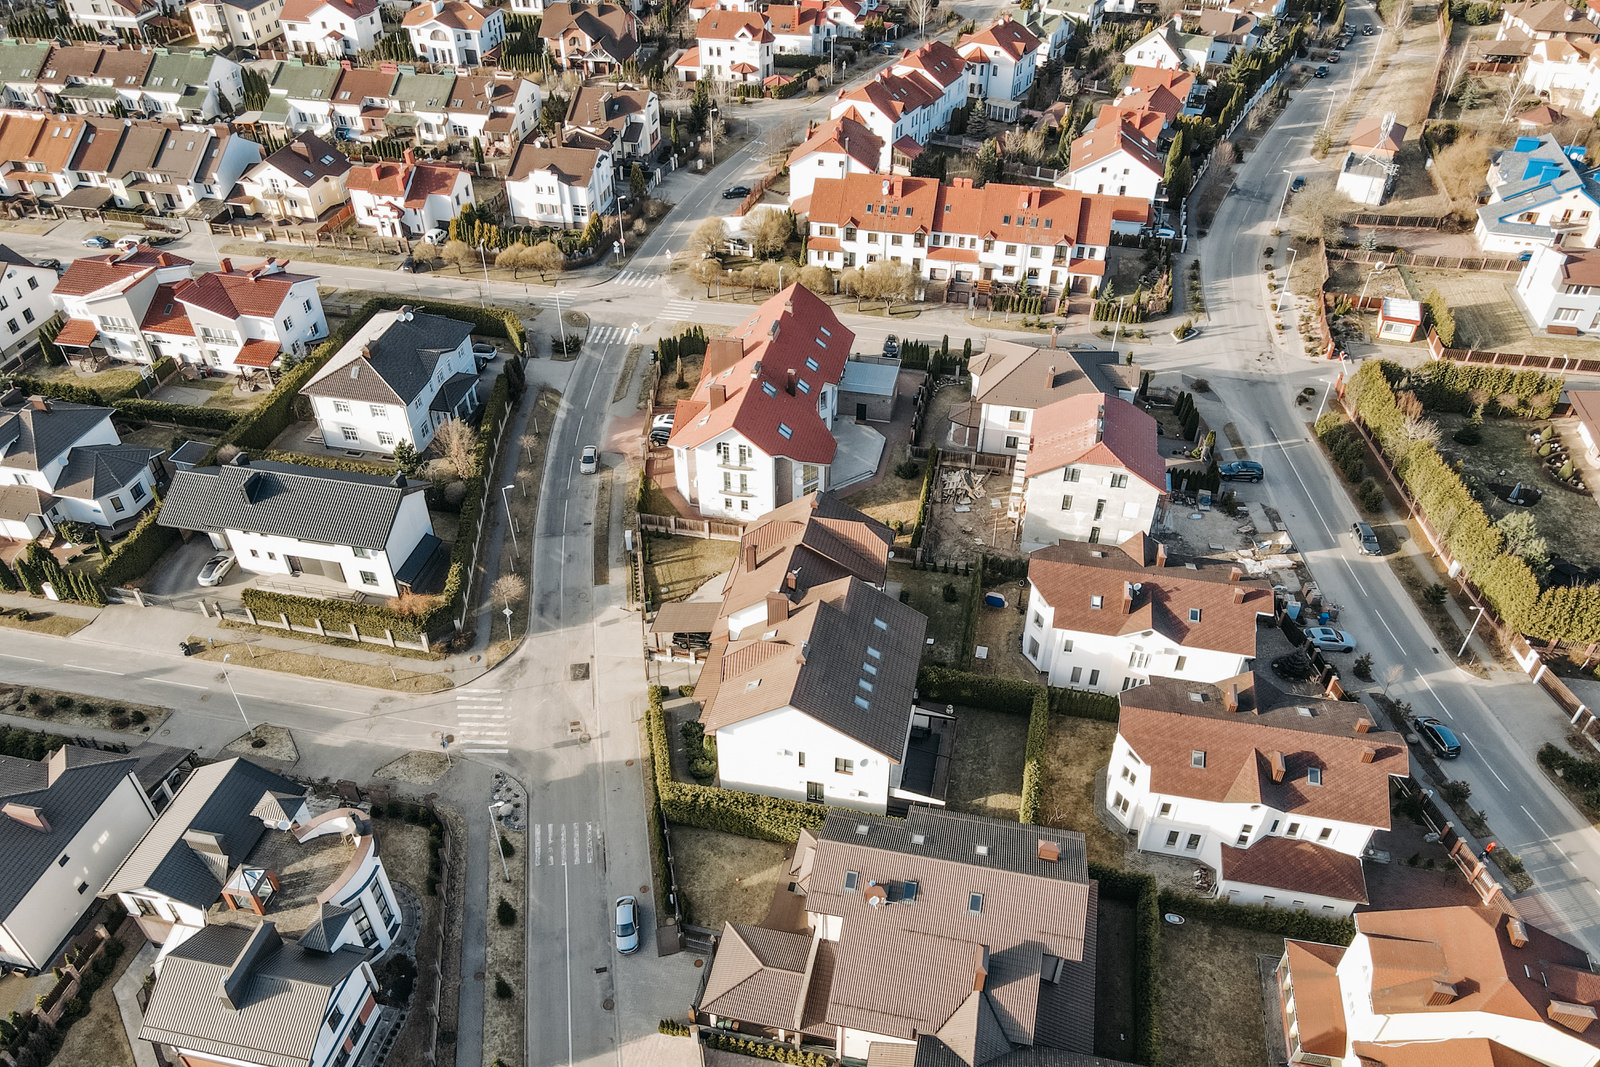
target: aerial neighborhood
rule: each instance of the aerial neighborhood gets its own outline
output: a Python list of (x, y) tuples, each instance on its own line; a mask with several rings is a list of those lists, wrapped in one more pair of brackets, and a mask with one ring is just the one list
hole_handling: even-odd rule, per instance
[(1596, 1067), (1600, 1055), (1600, 145), (1600, 0), (794, 0), (15, 0), (0, 53), (0, 1067), (736, 1067), (750, 1059), (808, 1067)]

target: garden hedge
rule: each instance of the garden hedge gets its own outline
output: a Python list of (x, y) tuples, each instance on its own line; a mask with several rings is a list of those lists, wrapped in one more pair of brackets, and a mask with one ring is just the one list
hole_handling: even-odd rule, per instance
[(1044, 783), (1044, 763), (1049, 743), (1050, 723), (1050, 695), (1045, 687), (1037, 686), (1030, 710), (1018, 821), (1025, 824), (1037, 824)]
[(77, 383), (41, 379), (20, 375), (11, 375), (6, 377), (12, 386), (31, 396), (42, 396), (66, 402), (98, 406), (105, 406), (104, 398), (94, 389)]
[(333, 636), (348, 636), (349, 626), (354, 624), (359, 632), (367, 636), (382, 637), (385, 630), (392, 631), (396, 637), (414, 638), (421, 634), (427, 614), (406, 614), (397, 612), (383, 604), (356, 604), (345, 601), (316, 599), (251, 587), (241, 591), (241, 601), (257, 615), (271, 622), (276, 622), (280, 613), (287, 616), (292, 623), (308, 627), (313, 625), (315, 619), (321, 619), (326, 630)]
[(1258, 931), (1293, 939), (1348, 947), (1356, 932), (1353, 920), (1259, 905), (1244, 905), (1172, 890), (1164, 890), (1159, 895), (1159, 909), (1214, 923)]
[(123, 414), (149, 421), (174, 424), (225, 433), (239, 425), (247, 416), (226, 409), (177, 404), (131, 397), (126, 397), (115, 402), (116, 409)]
[(180, 539), (180, 531), (159, 525), (157, 521), (163, 503), (158, 496), (140, 520), (127, 535), (113, 547), (109, 556), (99, 565), (98, 577), (100, 582), (111, 587), (126, 585), (129, 581), (149, 573), (162, 555)]
[(809, 1053), (788, 1045), (754, 1040), (712, 1030), (703, 1030), (705, 1047), (751, 1057), (772, 1060), (800, 1067), (827, 1067), (833, 1061), (819, 1053)]
[(269, 461), (303, 465), (348, 472), (392, 477), (396, 472), (395, 465), (389, 464), (352, 460), (323, 455), (276, 450), (268, 450), (258, 454), (258, 458)]
[(918, 510), (910, 541), (910, 547), (914, 550), (921, 546), (938, 459), (938, 447), (935, 443), (930, 448), (926, 463)]
[(1133, 1060), (1150, 1067), (1158, 1062), (1161, 1053), (1160, 972), (1161, 903), (1157, 885), (1153, 876), (1090, 863), (1089, 876), (1098, 882), (1101, 896), (1133, 905), (1135, 932), (1133, 947)]

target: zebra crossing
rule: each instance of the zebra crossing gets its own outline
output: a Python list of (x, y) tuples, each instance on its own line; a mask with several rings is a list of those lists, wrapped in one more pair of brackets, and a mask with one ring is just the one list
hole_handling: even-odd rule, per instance
[(576, 298), (573, 294), (565, 292), (559, 292), (551, 295), (543, 302), (542, 306), (560, 312), (567, 310), (575, 303)]
[(456, 692), (458, 725), (456, 735), (456, 743), (462, 751), (469, 753), (503, 754), (508, 752), (509, 728), (509, 714), (506, 710), (503, 697), (498, 690), (466, 690)]
[(659, 275), (644, 273), (643, 271), (623, 271), (612, 279), (610, 284), (621, 286), (647, 288), (655, 286), (659, 279)]
[(631, 327), (623, 326), (596, 326), (590, 329), (587, 340), (590, 345), (604, 345), (625, 343), (629, 341), (632, 331)]
[(657, 319), (671, 319), (682, 320), (691, 319), (696, 310), (696, 303), (691, 300), (674, 299), (669, 301), (657, 315)]
[(533, 866), (575, 866), (595, 864), (597, 852), (602, 852), (604, 847), (604, 831), (593, 822), (573, 823), (534, 823), (532, 827), (533, 835)]

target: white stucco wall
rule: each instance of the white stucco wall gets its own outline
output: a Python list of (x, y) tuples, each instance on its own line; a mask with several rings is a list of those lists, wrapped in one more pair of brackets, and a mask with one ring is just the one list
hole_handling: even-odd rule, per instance
[[(1025, 489), (1026, 510), (1021, 537), (1025, 551), (1053, 544), (1061, 540), (1094, 541), (1116, 545), (1139, 533), (1150, 533), (1157, 519), (1162, 492), (1125, 468), (1081, 463), (1029, 475)], [(1119, 480), (1127, 482), (1121, 487), (1112, 484)]]
[[(1023, 653), (1040, 671), (1048, 673), (1051, 686), (1116, 693), (1132, 685), (1147, 683), (1151, 676), (1177, 677), (1213, 683), (1242, 674), (1252, 658), (1233, 652), (1182, 647), (1156, 630), (1127, 635), (1108, 635), (1054, 628), (1055, 610), (1035, 587), (1031, 593), (1022, 646)], [(1121, 601), (1108, 598), (1101, 610), (1120, 615)]]
[[(821, 783), (827, 804), (884, 814), (891, 782), (891, 762), (886, 756), (792, 708), (784, 708), (718, 729), (715, 734), (722, 787), (803, 801), (807, 799), (807, 782)], [(851, 760), (850, 774), (835, 771), (837, 759)], [(906, 726), (909, 730), (910, 708), (906, 708)]]

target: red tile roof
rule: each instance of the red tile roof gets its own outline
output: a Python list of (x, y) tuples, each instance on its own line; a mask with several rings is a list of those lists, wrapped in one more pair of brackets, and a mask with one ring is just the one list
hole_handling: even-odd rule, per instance
[(463, 171), (459, 166), (435, 163), (380, 162), (370, 166), (352, 166), (347, 177), (347, 187), (352, 191), (363, 191), (379, 197), (404, 198), (405, 206), (419, 206), (431, 192), (449, 196)]
[[(797, 461), (823, 464), (832, 462), (837, 444), (817, 410), (821, 384), (839, 382), (855, 336), (821, 299), (796, 283), (766, 300), (751, 318), (732, 329), (725, 337), (739, 343), (744, 355), (720, 373), (703, 376), (691, 400), (680, 401), (670, 445), (694, 449), (732, 429), (769, 456), (783, 456)], [(713, 384), (726, 391), (726, 399), (715, 407), (710, 403)], [(791, 376), (796, 384), (791, 394), (789, 381)], [(810, 384), (807, 393), (799, 382)]]
[(1069, 397), (1036, 410), (1032, 421), (1032, 440), (1026, 474), (1031, 480), (1073, 463), (1085, 463), (1126, 468), (1160, 493), (1168, 490), (1165, 461), (1159, 451), (1157, 422), (1149, 415), (1129, 402), (1098, 392)]
[(408, 11), (402, 20), (402, 25), (409, 27), (420, 27), (435, 22), (451, 28), (473, 31), (480, 31), (486, 23), (488, 13), (482, 8), (462, 0), (425, 0)]
[(176, 283), (164, 283), (157, 287), (140, 328), (145, 331), (182, 336), (195, 336), (194, 328), (186, 313), (186, 309), (176, 294), (179, 289), (189, 287), (192, 283), (185, 281)]
[(1347, 1032), (1342, 998), (1336, 970), (1345, 950), (1340, 947), (1311, 942), (1285, 940), (1285, 953), (1294, 990), (1295, 1016), (1301, 1049), (1312, 1054), (1341, 1058), (1346, 1054)]
[(265, 339), (253, 339), (245, 342), (234, 361), (237, 366), (268, 367), (279, 357), (281, 347), (279, 342)]
[(1132, 68), (1129, 81), (1124, 90), (1125, 94), (1157, 88), (1165, 88), (1181, 100), (1187, 101), (1193, 89), (1195, 78), (1193, 73), (1170, 69), (1138, 66)]
[(98, 334), (98, 328), (93, 321), (80, 319), (68, 319), (55, 338), (55, 343), (60, 346), (77, 347), (86, 347), (91, 344)]
[(112, 286), (122, 292), (135, 284), (151, 270), (151, 266), (117, 261), (115, 256), (87, 257), (73, 261), (58, 281), (54, 291), (56, 296), (87, 296)]
[(772, 42), (775, 37), (768, 27), (766, 17), (759, 12), (714, 10), (701, 17), (696, 29), (696, 38), (702, 40), (735, 40), (741, 37), (760, 42)]
[(1135, 125), (1119, 115), (1120, 121), (1096, 126), (1072, 143), (1070, 169), (1075, 173), (1114, 154), (1119, 150), (1126, 152), (1135, 163), (1156, 174), (1164, 174), (1165, 161), (1156, 144)]
[(893, 69), (897, 74), (906, 69), (916, 70), (944, 87), (948, 87), (965, 75), (965, 61), (955, 48), (941, 41), (933, 41), (914, 51), (906, 50)]
[(369, 15), (378, 9), (377, 0), (286, 0), (280, 15), (281, 21), (294, 22), (308, 22), (320, 8), (327, 6), (344, 17), (355, 19)]
[(1269, 835), (1244, 849), (1224, 844), (1221, 849), (1221, 878), (1226, 881), (1278, 889), (1291, 893), (1311, 894), (1360, 903), (1368, 902), (1361, 858), (1307, 841)]
[(270, 259), (252, 268), (205, 273), (178, 292), (178, 299), (187, 306), (196, 306), (231, 319), (243, 316), (274, 317), (287, 299), (292, 285), (305, 281), (315, 281), (317, 276), (286, 273), (285, 265)]
[(770, 27), (774, 34), (795, 35), (810, 34), (817, 30), (822, 19), (819, 11), (801, 8), (793, 5), (769, 5), (765, 11)]
[(1003, 15), (1001, 19), (983, 30), (963, 38), (958, 42), (957, 49), (963, 56), (971, 55), (967, 49), (969, 45), (997, 47), (1014, 61), (1039, 48), (1041, 41), (1020, 23), (1014, 20), (1008, 15)]

